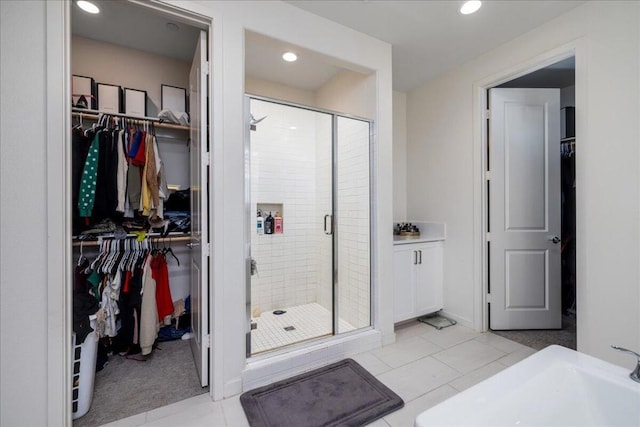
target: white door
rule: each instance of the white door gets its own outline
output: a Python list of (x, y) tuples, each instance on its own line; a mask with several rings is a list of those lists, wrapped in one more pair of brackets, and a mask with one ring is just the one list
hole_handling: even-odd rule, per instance
[(496, 330), (523, 329), (561, 329), (561, 266), (560, 249), (561, 223), (560, 200), (560, 89), (518, 89), (496, 88), (489, 91), (490, 107), (489, 142), (490, 149), (489, 168), (489, 244), (490, 328)]
[(206, 32), (201, 31), (190, 72), (189, 83), (189, 92), (190, 120), (191, 128), (190, 135), (191, 143), (190, 147), (191, 223), (191, 240), (190, 244), (191, 280), (190, 284), (191, 306), (191, 322), (194, 337), (190, 340), (193, 354), (203, 387), (208, 385), (209, 353), (209, 337), (208, 296), (209, 292), (208, 255), (208, 196), (207, 192), (208, 182), (207, 166), (208, 162), (207, 139), (207, 77), (208, 73)]

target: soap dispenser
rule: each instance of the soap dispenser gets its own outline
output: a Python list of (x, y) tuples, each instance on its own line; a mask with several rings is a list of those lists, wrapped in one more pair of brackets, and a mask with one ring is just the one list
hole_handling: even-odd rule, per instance
[(264, 234), (264, 219), (263, 219), (261, 210), (258, 210), (257, 213), (257, 222), (256, 226), (257, 234)]
[(274, 220), (271, 214), (271, 212), (269, 212), (269, 213), (265, 220), (264, 221), (264, 233), (270, 235), (268, 234), (273, 234), (274, 230)]

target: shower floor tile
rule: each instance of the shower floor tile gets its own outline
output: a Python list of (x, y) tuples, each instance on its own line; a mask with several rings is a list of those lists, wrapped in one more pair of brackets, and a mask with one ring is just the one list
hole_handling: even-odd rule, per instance
[[(280, 308), (287, 312), (276, 316), (272, 311), (264, 312), (258, 317), (251, 319), (257, 323), (257, 329), (251, 330), (251, 344), (252, 354), (258, 353), (318, 337), (332, 335), (332, 313), (316, 302), (287, 308)], [(339, 323), (339, 332), (346, 332), (356, 329), (351, 325), (340, 318)]]

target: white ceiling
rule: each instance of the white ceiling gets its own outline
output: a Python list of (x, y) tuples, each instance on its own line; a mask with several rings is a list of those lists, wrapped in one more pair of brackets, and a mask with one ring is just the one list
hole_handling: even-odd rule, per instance
[[(289, 43), (284, 42), (255, 33), (247, 31), (245, 41), (245, 73), (247, 77), (271, 81), (304, 90), (315, 91), (343, 68), (341, 64), (333, 59)], [(292, 51), (297, 54), (298, 60), (292, 63), (285, 62), (281, 59), (283, 52)]]
[[(178, 59), (191, 63), (194, 53), (199, 30), (193, 27), (165, 17), (151, 9), (128, 4), (124, 1), (104, 0), (90, 0), (100, 8), (101, 13), (94, 15), (84, 12), (74, 3), (71, 9), (72, 34), (83, 37), (107, 42)], [(169, 22), (178, 25), (178, 31), (171, 31), (166, 27)]]
[(560, 1), (484, 1), (481, 9), (473, 15), (461, 15), (458, 10), (463, 1), (380, 1), (372, 0), (350, 1), (340, 0), (326, 1), (309, 0), (305, 1), (286, 1), (293, 5), (389, 43), (393, 45), (393, 86), (395, 90), (406, 92), (419, 86), (431, 79), (466, 62), (531, 30), (584, 2), (564, 0)]
[[(325, 1), (310, 0), (306, 1), (287, 1), (292, 5), (329, 19), (392, 44), (393, 48), (393, 88), (406, 92), (445, 72), (458, 66), (546, 22), (584, 2), (567, 0), (559, 1), (484, 1), (481, 9), (473, 15), (463, 16), (458, 11), (461, 1), (425, 1), (341, 0)], [(89, 15), (81, 11), (74, 5), (72, 9), (72, 32), (77, 35), (168, 56), (190, 62), (195, 46), (198, 29), (173, 20), (179, 27), (179, 31), (170, 31), (167, 26), (168, 19), (147, 9), (120, 1), (96, 0), (102, 11), (99, 15)], [(307, 90), (314, 90), (321, 86), (335, 73), (348, 66), (288, 43), (247, 32), (245, 57), (247, 76), (268, 80)], [(281, 58), (282, 51), (292, 47), (299, 53), (299, 60), (294, 64), (284, 63)]]

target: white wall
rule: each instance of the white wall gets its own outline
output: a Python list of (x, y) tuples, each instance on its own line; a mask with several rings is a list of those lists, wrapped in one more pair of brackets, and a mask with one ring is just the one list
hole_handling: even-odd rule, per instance
[(304, 105), (311, 106), (315, 105), (315, 92), (313, 91), (301, 89), (261, 79), (246, 77), (245, 80), (245, 89), (246, 93), (280, 100), (290, 101), (288, 102)]
[[(4, 426), (23, 426), (46, 425), (48, 411), (47, 320), (47, 248), (46, 173), (47, 141), (45, 107), (46, 75), (43, 71), (46, 55), (46, 45), (44, 36), (45, 10), (43, 2), (0, 2), (0, 49), (2, 56), (0, 63), (1, 106), (0, 147), (0, 214), (2, 231), (0, 235), (0, 335), (2, 342), (0, 346), (0, 424)], [(24, 31), (26, 27), (37, 30), (26, 35)]]
[(640, 235), (638, 222), (640, 162), (638, 117), (639, 117), (640, 2), (589, 2), (522, 36), (430, 82), (408, 94), (408, 217), (447, 222), (447, 242), (445, 246), (445, 309), (468, 324), (477, 323), (478, 315), (473, 296), (480, 284), (480, 265), (474, 265), (474, 256), (479, 250), (477, 222), (478, 204), (473, 204), (479, 188), (479, 149), (472, 144), (480, 139), (474, 132), (474, 84), (498, 78), (507, 71), (515, 73), (533, 65), (533, 58), (552, 56), (576, 47), (576, 102), (577, 132), (580, 155), (577, 159), (577, 278), (578, 317), (577, 338), (579, 350), (628, 367), (629, 357), (610, 351), (609, 345), (614, 343), (636, 349), (640, 348), (640, 293), (638, 264)]
[(395, 90), (393, 93), (393, 215), (394, 223), (407, 221), (407, 126), (407, 94)]
[[(64, 214), (69, 180), (65, 173), (70, 156), (65, 144), (65, 105), (70, 105), (69, 88), (64, 80), (65, 62), (64, 50), (65, 10), (71, 4), (64, 2), (6, 2), (1, 2), (1, 60), (2, 108), (0, 118), (1, 152), (1, 290), (0, 307), (2, 344), (0, 365), (1, 383), (1, 425), (63, 425), (71, 420), (63, 402), (70, 388), (66, 374), (71, 364), (63, 356), (69, 342), (70, 302), (65, 265), (71, 266), (71, 252), (65, 229), (70, 225)], [(211, 50), (213, 141), (211, 174), (214, 184), (211, 207), (213, 213), (212, 302), (212, 394), (218, 398), (242, 391), (242, 376), (245, 369), (245, 282), (246, 278), (244, 196), (244, 95), (243, 48), (245, 28), (283, 40), (292, 40), (298, 45), (376, 71), (374, 78), (378, 96), (375, 100), (377, 185), (375, 196), (381, 202), (375, 216), (375, 224), (383, 224), (374, 234), (376, 271), (373, 279), (377, 293), (375, 302), (377, 332), (367, 346), (393, 341), (393, 307), (385, 302), (393, 299), (391, 258), (392, 235), (385, 225), (392, 223), (391, 104), (391, 49), (389, 45), (281, 2), (173, 1), (184, 10), (214, 18)], [(331, 359), (327, 345), (316, 348), (312, 355), (300, 353), (297, 364), (286, 363), (287, 369), (304, 369), (302, 359), (325, 363)]]
[(376, 114), (376, 78), (375, 74), (366, 75), (358, 72), (346, 70), (338, 73), (320, 88), (316, 92), (316, 106), (325, 109), (369, 119), (375, 118)]
[[(374, 232), (373, 242), (375, 246), (374, 256), (376, 268), (373, 279), (377, 297), (373, 303), (376, 316), (376, 327), (385, 342), (393, 341), (393, 307), (385, 302), (393, 299), (392, 278), (392, 229), (386, 225), (392, 223), (391, 105), (391, 46), (283, 3), (277, 2), (222, 2), (175, 2), (175, 4), (222, 21), (222, 26), (215, 26), (213, 58), (219, 58), (219, 62), (214, 61), (214, 121), (213, 176), (220, 187), (214, 190), (214, 264), (213, 273), (216, 288), (213, 295), (214, 313), (214, 350), (223, 351), (223, 357), (214, 354), (214, 368), (222, 372), (224, 396), (241, 392), (243, 372), (245, 368), (245, 276), (247, 269), (245, 257), (244, 179), (243, 175), (244, 157), (243, 95), (244, 91), (243, 50), (245, 29), (281, 40), (293, 42), (297, 45), (375, 71), (372, 77), (377, 94), (374, 110), (377, 129), (375, 142), (378, 153), (375, 166), (377, 183), (375, 197), (380, 202), (375, 213), (375, 224), (381, 224)], [(314, 360), (329, 360), (328, 347), (322, 347), (309, 356)], [(303, 369), (299, 358), (282, 361), (286, 369)], [(274, 378), (269, 373), (265, 379)]]

